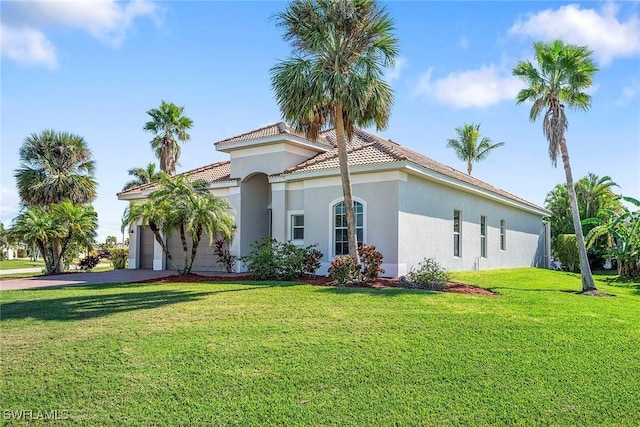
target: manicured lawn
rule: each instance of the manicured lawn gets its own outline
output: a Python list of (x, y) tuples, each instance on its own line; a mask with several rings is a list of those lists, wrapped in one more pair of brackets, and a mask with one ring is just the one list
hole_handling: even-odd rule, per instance
[(0, 270), (20, 269), (29, 268), (33, 268), (38, 267), (42, 268), (45, 266), (44, 261), (41, 260), (34, 262), (27, 259), (16, 259), (12, 260), (4, 260), (0, 261)]
[(624, 282), (609, 286), (599, 279), (600, 290), (617, 296), (613, 298), (586, 297), (563, 291), (580, 289), (578, 276), (559, 272), (526, 269), (456, 274), (456, 280), (477, 283), (501, 292), (495, 297), (389, 289), (380, 290), (319, 287), (282, 283), (111, 285), (1, 292), (1, 336), (0, 407), (4, 410), (63, 411), (79, 425), (595, 425), (638, 425), (640, 408), (640, 283)]

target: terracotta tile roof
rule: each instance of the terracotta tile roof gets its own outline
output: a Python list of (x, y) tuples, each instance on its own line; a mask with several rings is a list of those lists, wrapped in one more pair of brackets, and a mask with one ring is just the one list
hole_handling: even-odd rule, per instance
[[(296, 131), (293, 127), (283, 122), (279, 122), (240, 135), (228, 138), (214, 143), (215, 147), (220, 147), (234, 143), (259, 139), (282, 135), (290, 135), (309, 140), (305, 137), (304, 133)], [(331, 143), (327, 141), (324, 137), (320, 136), (317, 141), (309, 141), (316, 144), (332, 147)]]
[[(193, 182), (199, 180), (204, 180), (209, 183), (236, 181), (238, 180), (230, 177), (230, 161), (224, 161), (215, 163), (204, 166), (178, 174), (177, 176), (187, 177), (190, 182)], [(152, 183), (150, 184), (145, 184), (133, 187), (117, 194), (117, 196), (135, 194), (151, 191), (157, 188), (157, 184)]]
[[(457, 180), (535, 208), (539, 210), (543, 208), (505, 191), (490, 185), (485, 182), (451, 167), (437, 162), (430, 158), (390, 140), (372, 134), (360, 129), (356, 129), (351, 142), (348, 147), (348, 161), (350, 166), (368, 165), (407, 161), (416, 165)], [(304, 162), (283, 172), (278, 176), (284, 176), (313, 171), (339, 169), (337, 147), (325, 153), (319, 154)], [(330, 142), (335, 143), (335, 132), (329, 131), (323, 133)]]

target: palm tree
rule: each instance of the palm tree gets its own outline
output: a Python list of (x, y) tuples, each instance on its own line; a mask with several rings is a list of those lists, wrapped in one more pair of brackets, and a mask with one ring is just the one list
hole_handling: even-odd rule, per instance
[(11, 233), (16, 237), (31, 245), (37, 246), (40, 251), (45, 262), (46, 271), (50, 273), (55, 271), (54, 248), (54, 240), (59, 238), (65, 234), (65, 227), (60, 223), (55, 221), (51, 212), (44, 208), (36, 206), (32, 206), (22, 211), (19, 215), (14, 218), (11, 228)]
[(183, 115), (184, 107), (179, 107), (172, 103), (166, 103), (163, 99), (159, 108), (147, 111), (147, 113), (152, 119), (145, 124), (144, 130), (151, 132), (155, 135), (151, 142), (151, 146), (160, 162), (160, 169), (165, 172), (171, 175), (175, 174), (176, 165), (181, 151), (178, 141), (185, 142), (190, 140), (190, 135), (186, 132), (193, 126), (193, 121), (188, 117)]
[[(232, 208), (226, 199), (216, 197), (209, 192), (204, 181), (189, 182), (184, 176), (171, 177), (162, 172), (158, 182), (161, 187), (151, 195), (149, 199), (143, 202), (130, 205), (123, 216), (123, 226), (140, 220), (143, 225), (148, 225), (153, 233), (156, 240), (161, 246), (168, 259), (181, 274), (188, 274), (192, 268), (202, 236), (203, 232), (214, 238), (219, 234), (230, 240), (232, 235), (234, 222), (232, 214)], [(171, 236), (175, 232), (179, 233), (183, 251), (184, 260), (183, 267), (179, 269), (162, 236)], [(189, 238), (191, 242), (191, 250), (189, 251)]]
[(620, 209), (619, 197), (613, 193), (612, 188), (619, 186), (608, 176), (598, 177), (598, 175), (590, 172), (576, 183), (576, 196), (579, 208), (581, 218), (591, 218), (596, 216), (601, 209)]
[(135, 186), (147, 184), (158, 180), (160, 176), (155, 163), (149, 163), (145, 168), (139, 167), (132, 168), (128, 170), (128, 174), (134, 177), (134, 179), (127, 182), (121, 191), (125, 191)]
[[(589, 109), (591, 102), (591, 96), (585, 92), (592, 84), (592, 78), (597, 69), (591, 56), (592, 52), (587, 47), (568, 44), (558, 40), (549, 43), (535, 42), (533, 45), (537, 67), (527, 60), (520, 61), (513, 70), (513, 74), (519, 77), (526, 83), (527, 87), (519, 92), (516, 99), (517, 103), (532, 102), (529, 117), (533, 122), (543, 113), (543, 132), (548, 142), (548, 151), (553, 165), (556, 165), (558, 154), (562, 156), (574, 224), (581, 224), (578, 208), (565, 136), (568, 123), (565, 113), (565, 104), (570, 108), (585, 111)], [(581, 227), (575, 227), (580, 259), (583, 292), (597, 292), (590, 268)]]
[(480, 136), (479, 128), (480, 124), (466, 124), (455, 129), (459, 139), (448, 139), (446, 147), (454, 149), (458, 158), (467, 163), (467, 173), (471, 175), (473, 164), (485, 159), (493, 149), (504, 145), (504, 142), (493, 144), (489, 138), (483, 137), (478, 144)]
[(85, 248), (89, 248), (93, 245), (98, 225), (98, 217), (96, 212), (91, 205), (76, 205), (67, 200), (51, 206), (51, 212), (54, 222), (64, 229), (64, 233), (54, 240), (59, 244), (54, 245), (53, 255), (54, 265), (53, 271), (62, 272), (64, 265), (64, 258), (69, 247), (74, 243)]
[(95, 168), (95, 162), (85, 140), (80, 136), (65, 132), (57, 132), (53, 130), (45, 130), (38, 134), (35, 133), (25, 139), (19, 152), (21, 167), (15, 171), (18, 192), (21, 199), (28, 206), (45, 206), (67, 200), (80, 204), (88, 203), (95, 199), (97, 183), (94, 178)]
[(393, 35), (393, 22), (387, 13), (372, 0), (351, 1), (347, 0), (294, 0), (285, 11), (276, 16), (277, 25), (284, 28), (284, 40), (292, 43), (293, 56), (271, 68), (271, 81), (275, 96), (284, 119), (292, 123), (297, 130), (303, 131), (311, 138), (317, 138), (320, 128), (326, 125), (335, 127), (338, 154), (348, 231), (349, 254), (359, 263), (351, 181), (347, 157), (347, 141), (351, 140), (355, 126), (365, 127), (375, 124), (378, 130), (386, 128), (393, 99), (392, 88), (382, 79), (384, 67), (392, 66), (398, 53), (397, 40)]

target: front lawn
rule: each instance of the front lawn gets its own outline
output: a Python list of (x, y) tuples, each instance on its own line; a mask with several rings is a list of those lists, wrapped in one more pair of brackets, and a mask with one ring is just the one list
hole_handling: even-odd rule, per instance
[(44, 261), (40, 260), (34, 262), (28, 259), (14, 259), (12, 260), (4, 260), (0, 261), (0, 270), (24, 269), (29, 268), (34, 268), (38, 267), (43, 269), (45, 265)]
[(567, 291), (581, 288), (578, 276), (561, 272), (522, 269), (472, 273), (456, 273), (453, 279), (488, 286), (501, 294), (493, 297), (394, 289), (337, 288), (279, 283), (182, 283), (155, 285), (109, 285), (1, 292), (1, 336), (0, 407), (5, 411), (53, 411), (82, 425), (597, 425), (636, 425), (640, 415), (640, 283), (597, 282), (602, 292), (618, 295), (612, 298), (580, 296)]

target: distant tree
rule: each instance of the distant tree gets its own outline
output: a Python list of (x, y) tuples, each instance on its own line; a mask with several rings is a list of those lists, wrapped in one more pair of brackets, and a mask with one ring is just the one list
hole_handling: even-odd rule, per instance
[(113, 247), (117, 245), (117, 237), (113, 236), (108, 236), (105, 241), (105, 246), (108, 247)]
[(23, 203), (30, 206), (43, 206), (68, 200), (77, 204), (89, 203), (95, 199), (97, 184), (94, 177), (95, 169), (95, 162), (85, 140), (80, 136), (65, 132), (57, 132), (53, 130), (45, 130), (38, 134), (33, 134), (25, 139), (19, 153), (21, 165), (15, 172), (18, 192)]
[(610, 248), (610, 256), (618, 261), (618, 272), (620, 276), (640, 278), (640, 201), (630, 197), (622, 197), (625, 201), (636, 207), (635, 212), (623, 205), (621, 212), (607, 209), (601, 210), (599, 218), (588, 218), (582, 223), (595, 225), (586, 236), (587, 247), (590, 247), (597, 241), (598, 237), (607, 236)]
[(485, 137), (478, 141), (481, 136), (479, 130), (480, 124), (466, 124), (455, 129), (459, 139), (448, 139), (446, 147), (454, 149), (456, 154), (459, 159), (467, 163), (467, 173), (471, 175), (473, 164), (485, 159), (489, 155), (492, 150), (505, 144), (504, 142), (493, 144), (489, 138)]
[(45, 208), (36, 206), (28, 207), (15, 218), (12, 224), (12, 232), (22, 240), (28, 243), (36, 245), (44, 258), (47, 273), (64, 272), (65, 258), (69, 249), (73, 247), (90, 247), (93, 243), (98, 225), (97, 214), (91, 205), (77, 205), (67, 200), (60, 203), (51, 205)]
[(371, 0), (350, 1), (346, 0), (293, 0), (285, 11), (277, 15), (277, 26), (284, 28), (284, 40), (292, 43), (293, 53), (291, 58), (278, 64), (271, 69), (271, 83), (283, 117), (310, 138), (316, 139), (321, 128), (327, 124), (335, 128), (337, 148), (347, 222), (349, 254), (359, 263), (353, 200), (347, 153), (347, 142), (351, 140), (355, 126), (368, 126), (375, 124), (378, 129), (386, 129), (394, 93), (382, 77), (384, 67), (392, 66), (398, 53), (398, 42), (393, 33), (393, 22), (382, 6)]
[[(574, 184), (579, 213), (581, 218), (588, 218), (597, 217), (604, 219), (599, 213), (604, 209), (611, 210), (620, 213), (622, 208), (618, 197), (611, 189), (618, 185), (608, 176), (599, 177), (591, 172)], [(568, 192), (565, 185), (559, 183), (547, 195), (545, 202), (545, 207), (552, 212), (550, 219), (551, 233), (552, 237), (551, 246), (555, 253), (557, 249), (557, 237), (564, 234), (575, 234), (575, 230), (572, 215)], [(588, 254), (589, 262), (592, 268), (600, 268), (605, 260), (607, 249), (607, 241), (601, 237), (597, 242), (591, 244)], [(587, 224), (583, 222), (582, 231), (585, 236), (593, 226), (591, 223)]]
[[(565, 112), (565, 105), (571, 108), (585, 111), (589, 109), (592, 97), (585, 91), (591, 86), (594, 73), (598, 70), (591, 56), (592, 52), (587, 47), (568, 44), (558, 40), (549, 43), (535, 42), (533, 46), (537, 67), (527, 60), (520, 61), (513, 70), (513, 74), (519, 77), (526, 83), (527, 87), (519, 92), (516, 99), (517, 104), (532, 102), (529, 117), (534, 122), (542, 113), (543, 117), (543, 132), (548, 142), (548, 149), (552, 164), (556, 165), (558, 154), (561, 154), (564, 167), (568, 192), (574, 224), (581, 224), (565, 136), (568, 122)], [(576, 235), (580, 258), (583, 292), (598, 293), (592, 276), (581, 227), (576, 227)]]
[(159, 179), (160, 171), (156, 169), (156, 163), (149, 163), (145, 168), (137, 167), (129, 169), (128, 172), (129, 175), (134, 177), (134, 179), (127, 182), (122, 189), (123, 192), (135, 186), (146, 184), (153, 182)]
[[(204, 232), (211, 237), (210, 245), (219, 234), (227, 239), (231, 239), (234, 227), (234, 222), (231, 206), (226, 199), (215, 196), (208, 191), (203, 181), (190, 182), (182, 176), (171, 177), (164, 173), (159, 181), (160, 188), (152, 194), (148, 200), (130, 205), (123, 216), (123, 227), (137, 221), (149, 226), (156, 240), (161, 246), (168, 259), (181, 274), (188, 274), (191, 270)], [(178, 267), (175, 258), (164, 241), (163, 235), (170, 236), (177, 231), (179, 235), (184, 255), (182, 267)]]
[(160, 162), (160, 169), (170, 175), (174, 175), (179, 157), (181, 152), (181, 148), (178, 141), (185, 142), (190, 140), (190, 135), (186, 132), (193, 126), (193, 121), (188, 117), (183, 114), (185, 107), (179, 107), (172, 103), (168, 103), (162, 100), (159, 108), (152, 109), (146, 112), (152, 118), (144, 125), (144, 130), (152, 133), (155, 135), (151, 142), (151, 146)]
[(5, 253), (9, 248), (9, 230), (5, 229), (4, 225), (0, 220), (0, 260), (4, 260), (5, 258)]

